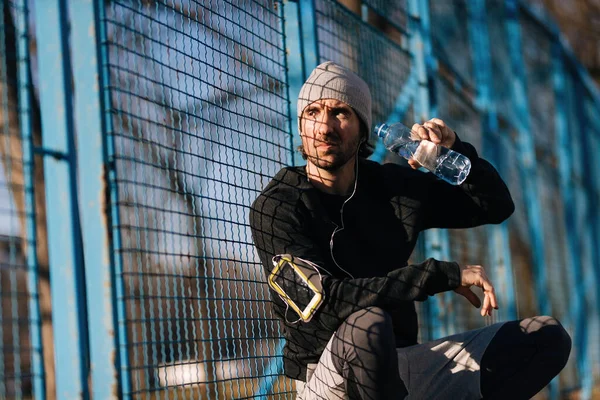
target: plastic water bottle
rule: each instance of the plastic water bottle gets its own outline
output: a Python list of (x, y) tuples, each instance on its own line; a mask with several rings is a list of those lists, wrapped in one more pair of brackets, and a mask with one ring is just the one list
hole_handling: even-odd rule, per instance
[(429, 141), (414, 140), (411, 136), (411, 129), (400, 123), (396, 123), (389, 125), (385, 123), (375, 126), (375, 132), (378, 137), (382, 138), (384, 144), (387, 149), (400, 155), (408, 160), (413, 159), (420, 163), (424, 168), (430, 171), (443, 180), (453, 185), (458, 185), (464, 182), (470, 172), (471, 166), (470, 160), (465, 156), (461, 154), (443, 146), (437, 145)]

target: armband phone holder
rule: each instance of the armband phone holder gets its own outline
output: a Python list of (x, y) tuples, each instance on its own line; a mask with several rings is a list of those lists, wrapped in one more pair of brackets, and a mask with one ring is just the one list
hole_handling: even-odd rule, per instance
[(276, 292), (277, 292), (283, 301), (296, 312), (302, 321), (309, 322), (317, 310), (324, 300), (324, 295), (321, 280), (322, 278), (317, 266), (309, 261), (287, 254), (281, 255), (276, 255), (272, 260), (274, 268), (268, 278), (268, 285)]

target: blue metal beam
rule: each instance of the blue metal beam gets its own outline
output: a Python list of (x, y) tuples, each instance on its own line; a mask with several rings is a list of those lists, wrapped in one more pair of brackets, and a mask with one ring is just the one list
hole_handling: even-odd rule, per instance
[(315, 7), (315, 0), (298, 0), (300, 35), (301, 40), (300, 44), (302, 52), (303, 80), (305, 80), (313, 69), (319, 64), (319, 52), (317, 38), (317, 30), (316, 21), (317, 19)]
[(574, 333), (573, 342), (575, 349), (577, 365), (582, 388), (581, 399), (590, 399), (593, 382), (593, 378), (588, 351), (587, 318), (585, 303), (585, 289), (580, 252), (581, 245), (577, 225), (576, 207), (573, 186), (571, 175), (573, 159), (571, 151), (571, 140), (569, 132), (568, 109), (568, 103), (573, 97), (568, 94), (565, 80), (564, 59), (561, 45), (554, 41), (552, 49), (553, 73), (553, 82), (555, 99), (556, 152), (558, 156), (559, 167), (560, 189), (562, 196), (565, 216), (566, 238), (568, 250), (570, 285), (574, 290), (574, 295), (571, 299), (574, 312)]
[(600, 104), (600, 90), (588, 71), (574, 53), (568, 43), (568, 40), (561, 34), (560, 29), (548, 14), (543, 11), (544, 9), (533, 7), (530, 2), (523, 0), (518, 1), (519, 8), (537, 23), (539, 27), (544, 28), (549, 36), (554, 36), (560, 42), (562, 49), (563, 57), (570, 65), (577, 79), (583, 86), (588, 95), (591, 96), (595, 104)]
[[(284, 28), (286, 52), (286, 57), (288, 89), (290, 124), (290, 140), (291, 152), (288, 164), (293, 165), (303, 165), (305, 162), (300, 155), (295, 149), (301, 145), (301, 138), (299, 134), (297, 117), (297, 101), (300, 90), (306, 78), (303, 57), (303, 43), (301, 30), (300, 11), (300, 5), (296, 2), (292, 2), (288, 0), (284, 2), (283, 8), (284, 16)], [(313, 37), (311, 44), (315, 42)]]
[[(589, 121), (590, 124), (595, 124), (594, 138), (593, 145), (586, 148), (586, 154), (584, 162), (590, 162), (587, 166), (588, 184), (588, 199), (591, 209), (590, 221), (592, 226), (592, 258), (593, 262), (590, 266), (594, 280), (591, 286), (590, 294), (595, 297), (595, 310), (598, 324), (588, 323), (590, 329), (596, 327), (594, 334), (589, 336), (595, 341), (592, 345), (596, 350), (595, 359), (592, 357), (592, 365), (596, 365), (600, 364), (600, 335), (598, 335), (598, 331), (600, 323), (600, 296), (596, 290), (600, 285), (600, 245), (600, 214), (598, 207), (600, 196), (600, 130), (596, 121)], [(599, 113), (600, 103), (595, 103), (597, 116)], [(587, 139), (582, 131), (580, 132), (582, 142)]]
[[(589, 329), (596, 328), (590, 336), (595, 341), (589, 346), (596, 349), (595, 358), (591, 357), (591, 364), (596, 365), (600, 364), (600, 336), (598, 333), (600, 322), (600, 296), (596, 290), (600, 285), (600, 214), (598, 207), (600, 196), (600, 130), (596, 121), (589, 121), (588, 124), (595, 124), (594, 138), (593, 145), (587, 146), (584, 162), (588, 162), (586, 169), (588, 188), (588, 203), (590, 206), (590, 221), (592, 233), (591, 241), (592, 261), (590, 266), (594, 282), (589, 286), (591, 299), (595, 299), (596, 324), (590, 321), (588, 324)], [(584, 143), (588, 143), (584, 133), (580, 131), (581, 139)], [(599, 113), (600, 103), (595, 103), (596, 107), (596, 113)], [(593, 369), (590, 376), (593, 380)]]
[[(473, 70), (475, 74), (475, 82), (477, 90), (476, 105), (483, 114), (482, 125), (484, 151), (485, 157), (501, 171), (501, 162), (500, 145), (498, 141), (498, 122), (494, 99), (489, 35), (487, 27), (485, 0), (473, 0), (466, 3), (469, 17), (468, 28), (473, 60)], [(498, 312), (498, 320), (512, 320), (517, 318), (514, 285), (507, 222), (497, 225), (488, 226), (489, 236), (489, 248), (491, 264), (491, 273), (501, 303)]]
[(301, 138), (299, 134), (297, 116), (297, 100), (301, 88), (310, 73), (319, 64), (319, 52), (318, 48), (315, 4), (314, 0), (298, 0), (294, 2), (288, 0), (284, 5), (286, 41), (287, 49), (286, 56), (288, 68), (288, 75), (291, 124), (292, 128), (291, 133), (293, 152), (291, 161), (292, 165), (304, 165), (305, 161), (295, 149), (301, 145)]
[(44, 16), (36, 20), (36, 30), (39, 67), (40, 99), (43, 135), (43, 148), (56, 154), (62, 154), (61, 158), (45, 155), (44, 160), (49, 255), (55, 354), (57, 398), (73, 399), (88, 398), (87, 380), (89, 371), (85, 300), (83, 258), (80, 242), (80, 230), (77, 210), (76, 159), (72, 120), (72, 95), (66, 2), (62, 0), (35, 0), (36, 16)]
[(414, 112), (414, 117), (416, 121), (422, 122), (428, 119), (432, 112), (431, 107), (431, 100), (429, 94), (429, 88), (431, 83), (429, 77), (428, 62), (432, 57), (428, 9), (428, 0), (409, 0), (408, 4), (409, 28), (411, 35), (409, 39), (409, 46), (414, 62), (414, 67), (417, 72), (418, 89), (415, 97)]
[[(585, 325), (588, 337), (593, 341), (588, 344), (588, 351), (591, 353), (600, 346), (600, 337), (593, 331), (594, 325), (590, 316), (595, 311), (597, 319), (600, 312), (600, 297), (597, 293), (597, 288), (600, 283), (600, 252), (598, 244), (600, 240), (600, 228), (598, 224), (600, 217), (598, 210), (598, 194), (600, 190), (598, 186), (598, 178), (596, 168), (598, 164), (598, 148), (594, 146), (594, 142), (599, 143), (598, 138), (593, 136), (600, 134), (594, 120), (589, 119), (596, 117), (587, 110), (587, 99), (594, 101), (584, 84), (577, 84), (574, 98), (577, 102), (575, 110), (575, 119), (578, 128), (573, 133), (571, 144), (576, 142), (579, 147), (578, 159), (572, 159), (579, 164), (580, 177), (578, 191), (582, 191), (581, 197), (583, 201), (583, 206), (579, 211), (579, 216), (582, 223), (577, 232), (581, 243), (579, 250), (583, 255), (582, 262), (585, 299), (583, 299), (584, 307), (591, 305), (595, 301), (595, 307), (589, 307), (584, 312), (586, 320)], [(590, 361), (593, 366), (595, 361), (590, 353)], [(591, 371), (587, 369), (586, 373), (591, 374), (593, 380), (593, 367)], [(584, 381), (590, 377), (585, 376)], [(596, 102), (596, 114), (598, 106)]]
[[(434, 84), (431, 78), (433, 71), (429, 70), (434, 64), (431, 46), (429, 18), (428, 12), (429, 8), (429, 0), (409, 0), (408, 5), (410, 39), (408, 44), (415, 64), (411, 67), (416, 69), (418, 85), (414, 105), (414, 120), (421, 123), (429, 119), (431, 115), (435, 115), (434, 107), (435, 99), (430, 98), (430, 85)], [(452, 333), (454, 325), (451, 320), (445, 304), (449, 304), (452, 293), (443, 293), (429, 299), (427, 304), (429, 308), (427, 315), (430, 335), (429, 339), (433, 339), (446, 336)], [(442, 260), (449, 260), (449, 243), (447, 230), (431, 229), (424, 233), (424, 244), (426, 256)]]
[[(302, 55), (302, 44), (300, 28), (300, 9), (299, 3), (283, 0), (283, 30), (286, 52), (286, 73), (288, 85), (289, 113), (290, 117), (290, 152), (288, 164), (293, 165), (301, 165), (304, 161), (295, 149), (301, 144), (297, 121), (297, 99), (302, 85), (305, 79)], [(275, 383), (283, 372), (283, 350), (285, 343), (285, 338), (280, 338), (275, 344), (274, 354), (271, 358), (258, 384), (258, 388), (254, 395), (258, 398), (267, 398), (272, 391)]]
[[(548, 291), (544, 244), (543, 243), (543, 229), (538, 191), (537, 164), (527, 95), (526, 76), (521, 40), (521, 35), (518, 0), (505, 0), (506, 13), (505, 26), (507, 35), (512, 75), (511, 97), (514, 106), (511, 122), (518, 132), (518, 158), (520, 162), (519, 171), (522, 190), (525, 201), (532, 251), (532, 265), (537, 308), (542, 315), (551, 315), (551, 302), (547, 295)], [(558, 380), (554, 379), (550, 385), (550, 396), (553, 400), (558, 397)]]
[(32, 124), (32, 100), (31, 96), (33, 88), (31, 80), (29, 45), (29, 34), (28, 23), (29, 11), (24, 0), (18, 2), (19, 11), (15, 13), (15, 27), (17, 43), (17, 68), (19, 95), (19, 119), (22, 142), (24, 190), (25, 200), (26, 235), (27, 285), (29, 296), (29, 331), (31, 339), (32, 377), (33, 397), (39, 399), (46, 399), (45, 377), (41, 326), (42, 322), (40, 312), (38, 289), (39, 281), (38, 275), (37, 236), (35, 189), (34, 145)]
[(532, 247), (533, 261), (533, 271), (538, 311), (545, 315), (549, 315), (551, 311), (551, 305), (547, 295), (547, 278), (545, 268), (545, 257), (543, 241), (543, 230), (538, 192), (537, 167), (533, 137), (528, 104), (525, 67), (523, 63), (523, 56), (521, 44), (521, 32), (518, 14), (519, 10), (516, 0), (505, 0), (507, 15), (505, 25), (508, 38), (509, 53), (513, 79), (512, 83), (511, 94), (514, 106), (511, 123), (515, 126), (518, 134), (518, 153), (520, 164), (519, 169), (521, 180), (521, 185), (527, 208), (527, 215)]
[(266, 367), (263, 373), (263, 378), (260, 379), (258, 388), (254, 396), (261, 399), (266, 398), (272, 392), (273, 386), (283, 372), (283, 350), (285, 343), (284, 339), (282, 339), (276, 342), (275, 355)]
[[(598, 350), (600, 346), (600, 337), (597, 330), (598, 325), (593, 323), (592, 318), (600, 324), (600, 296), (596, 290), (600, 285), (600, 213), (598, 209), (598, 201), (600, 197), (600, 174), (598, 170), (600, 163), (599, 151), (600, 147), (600, 130), (596, 118), (600, 110), (600, 98), (595, 97), (594, 91), (590, 89), (585, 81), (577, 86), (579, 90), (576, 97), (579, 101), (577, 119), (579, 127), (574, 135), (574, 140), (581, 145), (581, 158), (580, 163), (586, 200), (586, 205), (583, 211), (585, 216), (585, 225), (579, 234), (585, 244), (581, 247), (589, 254), (589, 263), (584, 264), (585, 272), (585, 290), (586, 300), (593, 304), (591, 312), (587, 314), (586, 328), (588, 329), (588, 336), (592, 341), (587, 348), (590, 353), (595, 352), (595, 357), (600, 357)], [(597, 365), (600, 361), (589, 354), (591, 365)], [(593, 380), (593, 367), (585, 371), (590, 375), (584, 378)], [(590, 316), (594, 310), (596, 314), (590, 319)]]
[(109, 185), (109, 180), (115, 176), (114, 165), (107, 162), (111, 154), (110, 139), (106, 133), (110, 131), (112, 119), (107, 110), (110, 104), (109, 79), (107, 49), (99, 43), (107, 38), (102, 16), (104, 5), (102, 1), (78, 1), (70, 3), (72, 42), (71, 52), (73, 65), (75, 129), (77, 137), (79, 166), (85, 166), (79, 169), (79, 193), (82, 224), (83, 247), (85, 255), (87, 302), (91, 365), (91, 391), (93, 398), (123, 398), (129, 391), (129, 373), (127, 369), (127, 348), (123, 346), (119, 349), (119, 339), (126, 343), (125, 305), (122, 300), (124, 296), (120, 272), (121, 265), (120, 253), (113, 249), (119, 248), (120, 239), (119, 222), (117, 188)]
[[(572, 133), (570, 145), (577, 150), (577, 155), (572, 158), (571, 170), (576, 171), (575, 177), (574, 196), (576, 200), (576, 205), (575, 209), (577, 222), (576, 229), (580, 245), (578, 249), (581, 258), (583, 287), (580, 313), (585, 314), (585, 321), (581, 321), (581, 333), (586, 338), (591, 338), (597, 342), (599, 340), (597, 335), (590, 335), (590, 331), (593, 327), (590, 316), (592, 312), (589, 306), (594, 298), (599, 299), (596, 293), (597, 277), (594, 270), (598, 267), (594, 260), (598, 244), (594, 234), (594, 210), (598, 206), (589, 190), (595, 185), (590, 175), (590, 163), (592, 159), (587, 155), (590, 145), (590, 140), (588, 136), (594, 130), (587, 118), (585, 110), (585, 102), (586, 94), (583, 85), (576, 84), (573, 98), (575, 102), (574, 112), (575, 128)], [(580, 371), (580, 378), (584, 384), (590, 371)], [(596, 344), (588, 344), (587, 350), (592, 352)], [(590, 354), (590, 358), (593, 366), (594, 361)]]

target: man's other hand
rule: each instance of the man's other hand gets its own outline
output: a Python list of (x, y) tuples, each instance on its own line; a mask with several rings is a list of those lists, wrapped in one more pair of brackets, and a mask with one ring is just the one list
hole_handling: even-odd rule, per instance
[[(456, 139), (456, 135), (454, 131), (446, 125), (443, 120), (437, 118), (433, 118), (421, 125), (416, 123), (412, 126), (411, 131), (412, 135), (410, 136), (415, 140), (426, 140), (448, 148), (452, 147)], [(412, 159), (407, 162), (413, 169), (417, 169), (422, 165), (417, 161)]]
[(493, 285), (488, 278), (483, 268), (478, 265), (468, 265), (466, 266), (460, 266), (461, 274), (461, 286), (455, 289), (456, 292), (466, 298), (477, 308), (481, 307), (481, 299), (469, 288), (474, 285), (483, 289), (484, 295), (483, 305), (481, 308), (481, 316), (491, 316), (492, 309), (498, 309), (497, 301)]

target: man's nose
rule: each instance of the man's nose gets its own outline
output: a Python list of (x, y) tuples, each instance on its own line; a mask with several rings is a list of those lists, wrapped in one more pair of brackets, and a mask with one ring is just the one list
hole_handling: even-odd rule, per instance
[(328, 112), (323, 112), (321, 117), (319, 121), (318, 120), (317, 130), (319, 134), (324, 135), (330, 134), (333, 130), (333, 126), (334, 118), (331, 117)]

